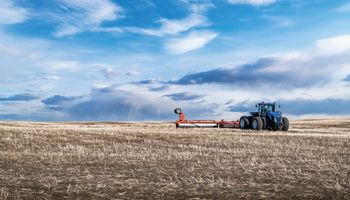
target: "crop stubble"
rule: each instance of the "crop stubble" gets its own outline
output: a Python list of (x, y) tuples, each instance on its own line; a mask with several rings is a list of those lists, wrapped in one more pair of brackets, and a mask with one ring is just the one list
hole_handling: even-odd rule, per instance
[(0, 199), (132, 199), (136, 198), (151, 199), (176, 199), (192, 198), (223, 199), (350, 199), (350, 119), (320, 119), (291, 121), (291, 130), (287, 132), (268, 132), (242, 131), (238, 129), (175, 129), (174, 124), (164, 123), (46, 123), (22, 122), (0, 122)]

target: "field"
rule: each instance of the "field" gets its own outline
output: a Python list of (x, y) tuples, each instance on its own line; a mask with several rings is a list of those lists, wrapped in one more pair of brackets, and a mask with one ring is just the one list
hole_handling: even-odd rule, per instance
[(292, 121), (290, 132), (268, 132), (242, 131), (238, 129), (175, 129), (173, 123), (43, 123), (21, 122), (0, 122), (0, 199), (174, 199), (350, 199), (350, 119), (314, 120)]

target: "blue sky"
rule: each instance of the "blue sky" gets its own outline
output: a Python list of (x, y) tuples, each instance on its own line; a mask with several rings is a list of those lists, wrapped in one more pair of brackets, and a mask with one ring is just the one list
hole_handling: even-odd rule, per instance
[(261, 101), (276, 101), (282, 105), (281, 110), (289, 117), (315, 117), (335, 115), (348, 116), (350, 112), (350, 2), (343, 0), (204, 0), (132, 0), (128, 1), (108, 0), (1, 0), (0, 5), (0, 67), (2, 74), (0, 81), (0, 120), (70, 121), (155, 120), (171, 120), (176, 119), (172, 109), (181, 106), (190, 117), (236, 119), (247, 111), (254, 109), (254, 103)]

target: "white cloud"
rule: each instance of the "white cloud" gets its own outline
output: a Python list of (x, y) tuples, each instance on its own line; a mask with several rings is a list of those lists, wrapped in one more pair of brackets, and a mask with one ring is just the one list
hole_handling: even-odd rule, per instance
[(12, 0), (1, 0), (0, 3), (0, 25), (2, 24), (4, 25), (20, 23), (24, 21), (28, 18), (29, 13), (26, 9), (22, 8), (16, 6)]
[(290, 18), (278, 16), (265, 16), (265, 20), (266, 19), (270, 21), (275, 25), (273, 26), (284, 27), (288, 27), (292, 25), (293, 25), (294, 22)]
[(206, 17), (201, 15), (193, 14), (184, 19), (178, 20), (176, 20), (160, 19), (161, 27), (158, 29), (140, 29), (136, 28), (130, 29), (128, 30), (146, 34), (156, 36), (171, 35), (175, 35), (182, 32), (186, 31), (194, 27), (199, 27), (208, 25), (208, 22)]
[(128, 76), (137, 76), (141, 74), (139, 70), (134, 69), (130, 71), (129, 71), (124, 75)]
[(316, 41), (316, 45), (321, 52), (322, 53), (330, 55), (336, 54), (340, 54), (350, 50), (350, 34), (346, 35), (340, 35), (335, 37), (327, 38)]
[(184, 32), (196, 27), (204, 27), (210, 25), (209, 19), (205, 16), (205, 12), (214, 5), (210, 3), (203, 3), (201, 4), (190, 4), (189, 8), (190, 14), (186, 17), (182, 19), (171, 19), (161, 18), (158, 22), (160, 23), (160, 27), (158, 28), (149, 29), (136, 27), (100, 27), (96, 29), (96, 31), (105, 32), (127, 32), (157, 36), (176, 35), (180, 33)]
[(115, 4), (109, 0), (59, 0), (62, 5), (63, 11), (56, 15), (56, 19), (60, 21), (61, 25), (55, 34), (55, 36), (60, 37), (69, 35), (73, 35), (83, 31), (91, 31), (98, 28), (103, 21), (112, 21), (117, 19), (121, 16), (122, 8)]
[(57, 70), (61, 70), (76, 69), (80, 67), (81, 65), (82, 64), (77, 61), (71, 60), (60, 60), (56, 61), (50, 61), (43, 63), (46, 67), (47, 65), (47, 69), (53, 71)]
[(209, 23), (207, 18), (204, 14), (209, 8), (213, 6), (212, 4), (192, 4), (190, 7), (191, 13), (189, 16), (183, 19), (177, 20), (162, 19), (160, 20), (161, 26), (159, 29), (151, 29), (147, 30), (145, 29), (142, 31), (146, 34), (161, 36), (162, 35), (173, 35), (189, 30), (194, 27), (200, 27), (207, 26), (211, 23)]
[(249, 4), (255, 6), (261, 6), (275, 3), (278, 0), (228, 0), (229, 3), (234, 4)]
[(61, 79), (61, 77), (56, 75), (45, 75), (47, 76), (43, 76), (42, 79), (45, 80), (53, 81), (57, 81)]
[(173, 39), (168, 40), (166, 44), (165, 43), (165, 47), (169, 53), (174, 54), (180, 54), (195, 50), (204, 47), (204, 46), (215, 38), (216, 38), (218, 34), (214, 32), (210, 31), (192, 31), (190, 34), (184, 37), (180, 37)]

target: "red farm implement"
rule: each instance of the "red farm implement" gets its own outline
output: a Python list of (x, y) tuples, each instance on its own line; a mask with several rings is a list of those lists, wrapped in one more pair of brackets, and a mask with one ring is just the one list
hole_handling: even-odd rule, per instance
[(179, 115), (179, 119), (175, 122), (177, 128), (202, 128), (214, 128), (212, 127), (221, 128), (239, 128), (239, 121), (234, 121), (214, 120), (189, 120), (185, 118), (185, 115), (180, 108), (177, 108), (173, 111), (176, 112), (174, 113)]

